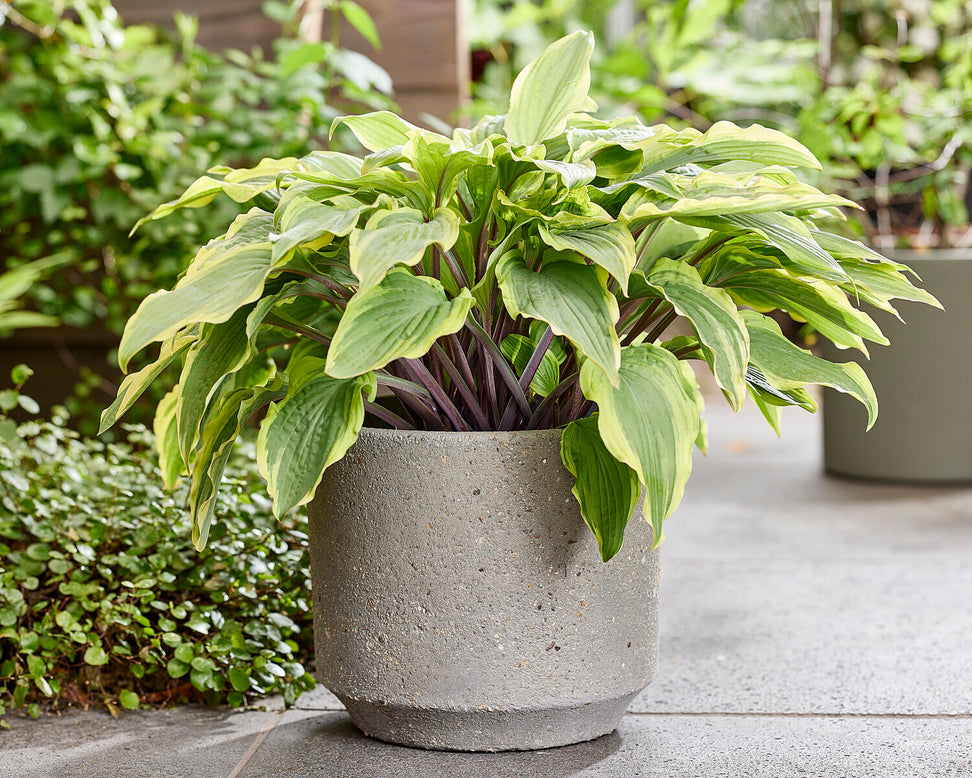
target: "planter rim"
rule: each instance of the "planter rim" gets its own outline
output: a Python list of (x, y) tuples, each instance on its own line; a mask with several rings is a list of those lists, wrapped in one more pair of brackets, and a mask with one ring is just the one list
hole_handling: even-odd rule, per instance
[(370, 427), (361, 427), (359, 434), (374, 435), (378, 437), (406, 436), (411, 437), (425, 437), (434, 438), (438, 437), (454, 439), (469, 437), (474, 440), (494, 440), (498, 438), (512, 439), (546, 435), (560, 437), (563, 432), (563, 428), (554, 428), (522, 430), (470, 431), (440, 430), (405, 430)]
[(966, 248), (935, 248), (913, 249), (890, 249), (878, 250), (889, 257), (906, 262), (919, 262), (931, 260), (936, 261), (953, 261), (972, 260), (972, 247)]

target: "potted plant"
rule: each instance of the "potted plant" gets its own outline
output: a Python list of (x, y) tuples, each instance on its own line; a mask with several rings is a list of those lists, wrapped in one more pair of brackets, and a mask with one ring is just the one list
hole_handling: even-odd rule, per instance
[[(798, 312), (841, 346), (886, 341), (873, 323), (847, 297), (928, 299), (896, 266), (854, 241), (817, 229), (816, 215), (850, 203), (802, 183), (792, 169), (818, 164), (803, 146), (777, 131), (719, 123), (706, 132), (645, 126), (633, 118), (599, 120), (587, 114), (592, 35), (579, 31), (554, 43), (522, 72), (512, 87), (508, 112), (446, 136), (416, 128), (388, 111), (341, 119), (369, 152), (363, 158), (324, 150), (238, 170), (217, 167), (148, 218), (206, 204), (221, 194), (256, 205), (202, 249), (174, 289), (149, 295), (128, 323), (118, 354), (122, 367), (154, 342), (162, 344), (157, 361), (126, 378), (102, 425), (109, 427), (163, 370), (182, 366), (178, 386), (160, 403), (155, 421), (165, 481), (189, 474), (195, 543), (205, 545), (224, 463), (243, 425), (263, 407), (257, 453), (278, 515), (309, 502), (319, 679), (340, 697), (363, 731), (394, 742), (453, 749), (542, 748), (611, 732), (633, 696), (653, 678), (657, 654), (657, 546), (689, 476), (693, 446), (705, 447), (702, 398), (687, 359), (706, 364), (734, 409), (749, 395), (777, 429), (782, 405), (815, 406), (805, 384), (831, 385), (864, 403), (873, 422), (876, 400), (859, 365), (828, 363), (788, 342), (766, 312), (781, 307)], [(682, 316), (693, 334), (666, 339), (666, 328)]]
[[(940, 0), (916, 4), (885, 0), (875, 6), (861, 3), (845, 4), (834, 20), (830, 60), (822, 62), (822, 90), (801, 117), (801, 139), (823, 160), (830, 187), (864, 206), (848, 222), (870, 245), (913, 268), (944, 307), (943, 311), (907, 303), (896, 307), (876, 306), (874, 317), (894, 345), (873, 350), (868, 360), (858, 357), (882, 402), (881, 420), (865, 436), (858, 410), (834, 392), (824, 392), (824, 454), (826, 470), (837, 474), (897, 481), (939, 482), (972, 480), (972, 441), (966, 433), (972, 421), (964, 389), (972, 378), (972, 362), (952, 350), (953, 333), (966, 331), (972, 324), (968, 302), (972, 289), (972, 230), (968, 221), (972, 104), (972, 9), (962, 0)], [(837, 350), (824, 346), (825, 357), (837, 358)]]

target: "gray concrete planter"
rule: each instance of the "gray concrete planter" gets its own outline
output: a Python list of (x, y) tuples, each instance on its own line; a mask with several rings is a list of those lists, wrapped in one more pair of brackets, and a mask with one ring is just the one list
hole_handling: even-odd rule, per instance
[(841, 362), (853, 357), (861, 364), (876, 390), (880, 416), (871, 431), (865, 433), (866, 413), (855, 401), (831, 389), (824, 392), (824, 458), (826, 471), (840, 475), (890, 481), (939, 483), (972, 481), (972, 360), (966, 347), (972, 327), (972, 250), (891, 252), (892, 258), (910, 265), (922, 278), (923, 285), (943, 303), (945, 312), (912, 302), (896, 305), (907, 325), (879, 311), (873, 317), (891, 341), (891, 347), (870, 346), (870, 361), (852, 352), (826, 348), (824, 356)]
[(609, 564), (601, 563), (595, 539), (582, 521), (559, 455), (560, 431), (464, 434), (365, 430), (345, 458), (328, 469), (309, 512), (318, 679), (344, 702), (354, 723), (365, 733), (390, 742), (435, 749), (481, 751), (547, 748), (594, 738), (614, 731), (633, 697), (655, 677), (658, 646), (658, 560), (646, 521), (631, 520), (623, 549)]

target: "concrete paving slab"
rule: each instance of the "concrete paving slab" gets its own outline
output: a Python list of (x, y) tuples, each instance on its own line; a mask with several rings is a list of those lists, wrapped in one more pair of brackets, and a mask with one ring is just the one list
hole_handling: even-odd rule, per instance
[(703, 567), (666, 559), (662, 582), (661, 654), (657, 679), (634, 702), (633, 711), (696, 712), (859, 714), (972, 714), (972, 606), (972, 564), (951, 560), (902, 563), (880, 562), (706, 561)]
[(221, 709), (184, 707), (158, 711), (127, 711), (114, 718), (103, 712), (78, 712), (32, 720), (24, 718), (10, 718), (11, 731), (0, 733), (0, 775), (4, 778), (78, 778), (83, 775), (104, 778), (198, 778), (229, 775), (259, 736), (280, 717), (281, 713), (260, 711), (232, 712)]
[(972, 775), (971, 719), (962, 718), (628, 715), (618, 731), (595, 741), (547, 751), (477, 754), (431, 752), (380, 743), (357, 732), (344, 713), (292, 711), (283, 718), (239, 773), (239, 778), (316, 778), (629, 778), (701, 776), (708, 778), (775, 778), (801, 776), (857, 778), (919, 778)]
[(839, 480), (822, 475), (818, 418), (796, 411), (784, 419), (791, 435), (778, 440), (752, 408), (737, 415), (719, 407), (710, 409), (710, 455), (697, 461), (684, 501), (668, 525), (663, 549), (661, 655), (658, 679), (635, 702), (633, 710), (663, 712), (947, 714), (972, 712), (972, 654), (967, 649), (972, 623), (968, 594), (972, 589), (972, 489), (909, 488)]
[(696, 452), (693, 474), (680, 507), (667, 523), (663, 559), (671, 565), (678, 559), (744, 558), (855, 559), (920, 556), (969, 558), (972, 551), (972, 488), (896, 485), (841, 479), (823, 474), (820, 418), (793, 408), (784, 412), (783, 437), (778, 439), (751, 404), (735, 415), (723, 404), (711, 403), (706, 412), (709, 421), (710, 441), (708, 457)]

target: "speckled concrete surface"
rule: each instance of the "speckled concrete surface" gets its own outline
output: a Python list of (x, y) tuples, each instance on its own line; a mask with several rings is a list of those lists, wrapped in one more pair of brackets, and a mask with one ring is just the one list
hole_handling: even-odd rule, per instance
[(644, 776), (915, 778), (972, 777), (972, 490), (876, 486), (824, 477), (820, 462), (819, 420), (798, 412), (785, 414), (783, 440), (775, 439), (751, 408), (736, 417), (711, 400), (709, 456), (699, 458), (681, 508), (667, 526), (662, 578), (661, 653), (657, 680), (638, 697), (617, 732), (589, 743), (543, 751), (488, 754), (436, 753), (383, 744), (357, 733), (335, 699), (321, 689), (303, 697), (294, 709), (236, 713), (196, 709), (122, 714), (117, 720), (100, 713), (82, 713), (36, 721), (14, 719), (12, 732), (0, 733), (0, 776), (16, 778), (75, 776), (175, 776), (371, 778), (490, 778), (640, 778)]
[(658, 657), (659, 565), (648, 522), (630, 524), (622, 550), (606, 565), (571, 493), (573, 480), (560, 461), (559, 431), (454, 434), (367, 430), (339, 463), (329, 469), (309, 510), (310, 560), (314, 585), (315, 631), (319, 680), (343, 700), (353, 721), (363, 732), (394, 743), (461, 751), (495, 751), (552, 747), (588, 740), (614, 731), (635, 695), (655, 677)]

